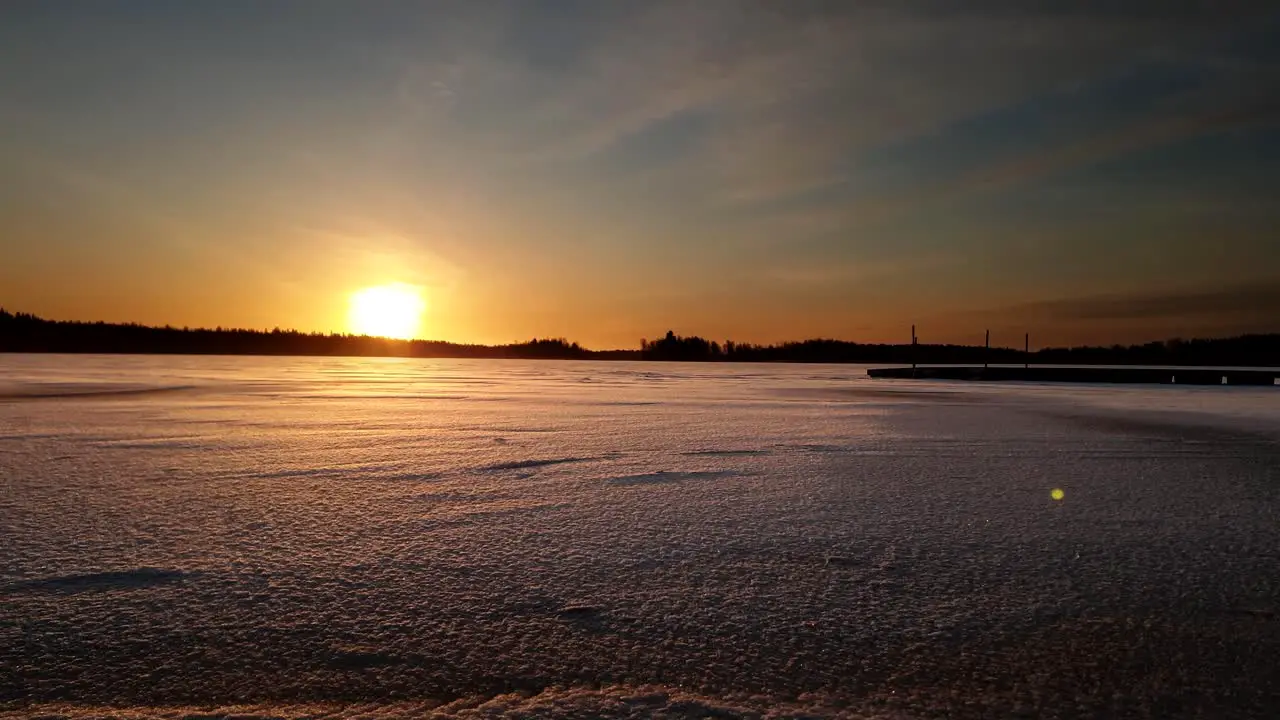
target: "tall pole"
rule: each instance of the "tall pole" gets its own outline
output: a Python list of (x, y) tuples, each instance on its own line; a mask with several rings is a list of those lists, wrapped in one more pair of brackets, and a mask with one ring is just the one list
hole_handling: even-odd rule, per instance
[(1030, 357), (1029, 350), (1029, 332), (1024, 335), (1024, 368), (1029, 368), (1029, 361)]
[(989, 360), (990, 338), (990, 331), (987, 329), (986, 334), (984, 356), (984, 368), (989, 367)]
[(913, 324), (911, 328), (911, 335), (912, 349), (911, 353), (912, 361), (912, 367), (914, 370), (917, 366), (917, 358), (916, 345), (917, 341), (916, 336), (916, 326)]

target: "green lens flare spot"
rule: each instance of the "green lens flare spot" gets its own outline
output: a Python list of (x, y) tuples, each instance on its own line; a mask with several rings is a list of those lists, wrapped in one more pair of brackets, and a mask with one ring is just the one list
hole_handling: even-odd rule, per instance
[(1066, 493), (1060, 488), (1053, 488), (1050, 493), (1052, 499), (1056, 501), (1060, 501), (1064, 499)]

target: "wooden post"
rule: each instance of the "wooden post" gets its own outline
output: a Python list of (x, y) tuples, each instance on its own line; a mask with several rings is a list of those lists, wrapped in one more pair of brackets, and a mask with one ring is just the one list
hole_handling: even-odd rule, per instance
[(912, 367), (914, 370), (917, 366), (917, 353), (916, 346), (917, 342), (916, 333), (916, 326), (913, 324), (911, 328), (911, 336), (912, 348), (911, 352), (912, 362)]
[(989, 360), (990, 338), (990, 331), (986, 330), (986, 335), (984, 355), (984, 368), (989, 367)]
[(1029, 333), (1026, 333), (1024, 337), (1024, 368), (1029, 368)]

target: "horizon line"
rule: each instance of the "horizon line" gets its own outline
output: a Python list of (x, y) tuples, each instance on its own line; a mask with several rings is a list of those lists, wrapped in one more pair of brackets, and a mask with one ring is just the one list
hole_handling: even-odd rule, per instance
[[(181, 332), (280, 334), (331, 337), (355, 338), (407, 344), (419, 343), (479, 348), (497, 348), (518, 346), (541, 342), (558, 342), (591, 353), (643, 352), (643, 348), (615, 348), (593, 349), (565, 337), (546, 336), (500, 343), (480, 343), (415, 337), (403, 338), (334, 331), (309, 331), (283, 327), (263, 328), (216, 326), (176, 326), (171, 324), (155, 325), (135, 321), (67, 320), (53, 319), (29, 312), (8, 310), (5, 306), (0, 306), (0, 317), (29, 318), (46, 323), (133, 327)], [(856, 345), (890, 347), (943, 347), (970, 348), (1037, 353), (1042, 351), (1063, 350), (1134, 348), (1185, 343), (1223, 341), (1241, 338), (1279, 336), (1278, 331), (1199, 337), (1172, 337), (1140, 343), (1119, 344), (1047, 345), (1032, 350), (1003, 345), (990, 345), (947, 342), (916, 342), (918, 336), (907, 342), (874, 342), (827, 337), (816, 337), (767, 343), (759, 343), (726, 339), (723, 343), (755, 348), (775, 348), (817, 342), (830, 342)], [(641, 338), (641, 343), (660, 340), (671, 335), (683, 339), (697, 338), (711, 342), (721, 342), (698, 335), (682, 335), (669, 328), (667, 332), (659, 335), (653, 340)], [(916, 326), (912, 324), (911, 329), (914, 335)]]

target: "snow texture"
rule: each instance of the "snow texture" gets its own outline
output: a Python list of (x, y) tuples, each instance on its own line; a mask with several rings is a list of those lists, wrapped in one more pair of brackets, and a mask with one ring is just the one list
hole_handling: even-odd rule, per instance
[(1272, 388), (1065, 387), (872, 381), (860, 367), (342, 359), (0, 356), (0, 717), (555, 717), (1276, 717), (1280, 707), (1280, 393)]

